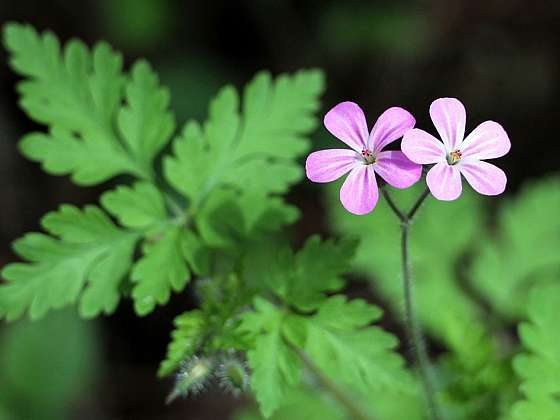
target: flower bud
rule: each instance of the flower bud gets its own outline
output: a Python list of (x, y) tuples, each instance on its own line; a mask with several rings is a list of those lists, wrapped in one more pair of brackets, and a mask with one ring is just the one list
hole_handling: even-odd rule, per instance
[(241, 361), (235, 356), (228, 356), (223, 359), (217, 368), (216, 375), (222, 388), (236, 397), (247, 390), (249, 383), (249, 376), (245, 362)]
[(215, 367), (215, 362), (210, 358), (193, 356), (193, 357), (183, 362), (180, 370), (176, 377), (176, 380), (174, 388), (168, 397), (166, 401), (169, 404), (177, 398), (180, 397), (184, 397), (190, 394), (193, 395), (197, 394), (203, 390), (208, 382), (211, 378)]

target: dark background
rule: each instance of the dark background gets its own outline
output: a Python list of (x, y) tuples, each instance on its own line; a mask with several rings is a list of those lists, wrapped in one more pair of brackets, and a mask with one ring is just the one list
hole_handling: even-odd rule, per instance
[[(508, 174), (508, 195), (515, 191), (524, 181), (559, 169), (560, 146), (558, 135), (560, 86), (560, 3), (553, 1), (499, 0), (473, 1), (434, 0), (416, 1), (251, 1), (95, 0), (82, 1), (50, 0), (0, 0), (0, 22), (11, 20), (30, 23), (40, 30), (51, 29), (64, 41), (77, 36), (90, 45), (103, 38), (124, 54), (127, 65), (144, 56), (155, 66), (164, 84), (170, 88), (178, 121), (205, 117), (207, 102), (220, 86), (229, 82), (241, 87), (257, 70), (268, 69), (276, 73), (318, 66), (326, 71), (327, 86), (322, 113), (344, 99), (360, 103), (371, 120), (391, 105), (400, 105), (415, 114), (417, 125), (434, 132), (427, 109), (433, 99), (444, 96), (459, 97), (467, 108), (467, 132), (486, 119), (498, 120), (506, 129), (512, 141), (512, 153), (497, 162)], [(233, 406), (243, 404), (216, 391), (166, 407), (162, 405), (172, 382), (155, 379), (156, 369), (165, 352), (173, 317), (191, 304), (189, 296), (174, 296), (171, 303), (143, 319), (136, 318), (129, 302), (123, 302), (113, 316), (96, 321), (95, 329), (100, 361), (93, 380), (70, 405), (73, 419), (204, 419), (227, 418)], [(94, 202), (107, 185), (93, 188), (77, 188), (66, 178), (48, 176), (18, 154), (16, 143), (25, 132), (38, 129), (17, 107), (14, 86), (18, 78), (8, 69), (6, 52), (1, 52), (0, 74), (0, 266), (16, 259), (10, 249), (10, 242), (28, 231), (37, 230), (39, 217), (64, 202), (81, 205)], [(290, 200), (302, 208), (303, 218), (294, 229), (298, 239), (315, 232), (326, 232), (318, 189), (304, 182), (290, 195)], [(319, 126), (314, 148), (322, 144), (334, 145)]]

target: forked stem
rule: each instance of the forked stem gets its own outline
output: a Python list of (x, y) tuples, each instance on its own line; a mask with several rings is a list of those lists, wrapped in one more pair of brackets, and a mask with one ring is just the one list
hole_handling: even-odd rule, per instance
[(413, 282), (409, 249), (409, 233), (410, 223), (420, 207), (429, 194), (428, 188), (426, 188), (413, 205), (408, 212), (404, 212), (395, 204), (387, 190), (383, 187), (382, 192), (384, 197), (392, 210), (399, 219), (401, 223), (401, 257), (405, 307), (405, 323), (406, 333), (409, 344), (413, 350), (421, 380), (431, 420), (441, 420), (442, 416), (435, 398), (435, 383), (420, 324), (417, 318), (414, 303)]

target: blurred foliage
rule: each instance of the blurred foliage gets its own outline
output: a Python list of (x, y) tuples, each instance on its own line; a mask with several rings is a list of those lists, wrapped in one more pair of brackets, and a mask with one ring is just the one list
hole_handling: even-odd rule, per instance
[[(460, 200), (449, 203), (428, 199), (419, 212), (411, 229), (411, 251), (415, 280), (415, 291), (419, 315), (428, 333), (447, 350), (438, 360), (439, 380), (441, 386), (440, 399), (451, 419), (481, 418), (491, 420), (505, 415), (516, 396), (516, 383), (511, 366), (511, 357), (515, 350), (514, 338), (510, 337), (501, 315), (523, 317), (526, 312), (526, 297), (531, 285), (551, 283), (560, 269), (558, 217), (560, 182), (556, 176), (527, 186), (515, 199), (504, 202), (497, 214), (494, 227), (483, 211), (487, 199), (465, 192)], [(338, 187), (329, 188), (328, 205), (334, 230), (343, 235), (352, 234), (361, 240), (355, 260), (355, 269), (363, 275), (380, 295), (390, 303), (393, 311), (400, 314), (402, 310), (402, 291), (399, 254), (399, 223), (385, 202), (381, 202), (375, 212), (375, 217), (365, 218), (349, 215), (338, 203)], [(424, 187), (418, 186), (407, 191), (389, 190), (403, 209), (409, 207)]]
[(383, 7), (369, 5), (365, 3), (353, 4), (345, 2), (333, 2), (321, 11), (321, 17), (320, 24), (321, 36), (336, 53), (345, 55), (358, 54), (366, 54), (372, 51), (406, 58), (421, 55), (430, 47), (431, 30), (426, 16), (418, 9), (413, 6), (408, 8), (403, 8), (397, 5), (387, 5)]
[(558, 213), (560, 206), (560, 177), (552, 177), (528, 185), (514, 198), (505, 202), (497, 216), (497, 225), (494, 232), (488, 229), (481, 233), (480, 247), (476, 249), (476, 257), (471, 268), (470, 277), (473, 283), (497, 313), (509, 319), (517, 320), (526, 316), (526, 296), (533, 285), (544, 283), (557, 283), (560, 275), (560, 220)]
[(231, 77), (231, 73), (224, 70), (225, 64), (215, 57), (208, 57), (198, 54), (196, 60), (186, 57), (160, 60), (155, 64), (163, 84), (168, 87), (173, 94), (171, 101), (171, 106), (177, 116), (178, 123), (183, 124), (189, 119), (203, 120), (206, 115), (208, 98), (214, 96), (218, 91)]
[[(483, 218), (482, 201), (466, 191), (459, 201), (441, 202), (429, 197), (420, 210), (411, 229), (410, 248), (415, 278), (415, 293), (418, 300), (419, 315), (426, 329), (456, 351), (468, 353), (480, 347), (481, 332), (475, 335), (476, 328), (480, 328), (482, 313), (480, 307), (467, 296), (455, 275), (457, 266), (466, 249), (476, 241), (482, 229), (481, 222)], [(349, 215), (338, 202), (338, 184), (329, 189), (328, 206), (333, 227), (339, 234), (356, 236), (360, 241), (355, 261), (355, 268), (369, 279), (373, 287), (389, 300), (393, 310), (401, 314), (404, 309), (402, 302), (401, 266), (400, 257), (400, 223), (382, 199), (371, 218)], [(425, 186), (419, 184), (405, 191), (390, 190), (398, 205), (404, 208), (409, 208)], [(445, 311), (438, 311), (441, 302), (450, 302)], [(467, 338), (461, 334), (466, 328), (472, 331)], [(470, 344), (464, 340), (474, 340)]]
[(110, 33), (112, 38), (122, 47), (134, 50), (144, 50), (159, 46), (170, 37), (173, 32), (174, 16), (176, 3), (169, 0), (100, 0), (100, 11), (103, 15), (102, 20), (106, 26), (106, 30)]
[[(288, 394), (286, 404), (268, 419), (273, 420), (287, 420), (298, 419), (321, 420), (350, 420), (344, 411), (343, 412), (337, 403), (325, 395), (306, 388), (294, 390)], [(255, 410), (246, 409), (234, 416), (234, 420), (261, 420), (262, 416)]]
[(99, 372), (98, 347), (96, 329), (91, 322), (80, 320), (74, 310), (53, 312), (39, 322), (20, 321), (4, 328), (0, 333), (0, 419), (5, 420), (60, 420), (68, 417), (72, 408), (71, 404), (84, 395), (93, 384)]
[(523, 381), (520, 388), (526, 399), (515, 404), (512, 411), (512, 420), (527, 420), (531, 419), (548, 420), (556, 420), (560, 414), (560, 380), (560, 337), (557, 333), (560, 322), (560, 284), (542, 285), (533, 286), (529, 298), (529, 302), (526, 309), (528, 313), (529, 322), (520, 324), (519, 333), (526, 352), (514, 357), (514, 363), (515, 371)]

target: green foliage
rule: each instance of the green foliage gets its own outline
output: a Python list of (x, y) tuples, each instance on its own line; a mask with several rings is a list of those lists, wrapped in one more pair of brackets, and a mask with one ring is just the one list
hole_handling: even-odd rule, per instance
[(149, 228), (161, 224), (161, 222), (166, 220), (167, 214), (163, 197), (159, 190), (152, 184), (145, 182), (138, 182), (131, 187), (123, 185), (119, 186), (115, 190), (106, 192), (101, 197), (101, 202), (104, 208), (119, 221), (120, 224), (129, 228)]
[[(480, 329), (482, 313), (480, 307), (466, 295), (462, 286), (456, 276), (456, 265), (460, 264), (466, 248), (476, 240), (482, 229), (481, 220), (483, 220), (480, 202), (466, 191), (460, 200), (452, 202), (441, 202), (429, 197), (417, 215), (418, 222), (412, 225), (410, 236), (410, 250), (415, 280), (415, 292), (420, 319), (427, 330), (444, 341), (446, 345), (460, 352), (476, 351), (480, 346), (480, 336), (484, 334), (484, 329)], [(386, 203), (382, 199), (375, 211), (375, 217), (365, 218), (348, 214), (338, 203), (338, 191), (333, 188), (330, 195), (331, 222), (336, 231), (357, 236), (360, 241), (355, 260), (355, 268), (366, 275), (373, 287), (388, 299), (393, 310), (400, 314), (403, 310), (400, 253), (400, 224)], [(405, 191), (395, 191), (394, 197), (402, 208), (408, 208), (420, 193), (423, 186), (418, 185)], [(433, 310), (440, 306), (442, 301), (447, 303), (445, 311)], [(467, 329), (472, 332), (467, 336), (461, 333)]]
[(145, 62), (139, 62), (133, 68), (131, 81), (122, 73), (122, 57), (104, 43), (100, 43), (91, 51), (80, 41), (72, 40), (62, 50), (57, 38), (49, 31), (40, 36), (32, 27), (16, 24), (7, 24), (4, 33), (4, 42), (11, 54), (11, 66), (17, 73), (27, 78), (18, 84), (21, 108), (33, 119), (50, 127), (50, 134), (37, 132), (29, 134), (22, 140), (21, 149), (24, 155), (33, 160), (40, 161), (47, 172), (55, 174), (71, 174), (73, 181), (80, 185), (90, 185), (102, 182), (120, 173), (126, 173), (148, 179), (152, 176), (152, 161), (155, 154), (168, 141), (173, 128), (173, 118), (167, 110), (168, 94), (158, 86), (156, 77)]
[(194, 311), (186, 312), (175, 318), (174, 322), (175, 328), (171, 335), (172, 339), (169, 345), (166, 358), (161, 364), (158, 373), (159, 376), (167, 376), (176, 370), (180, 365), (182, 361), (195, 354), (199, 347), (205, 330), (206, 321), (203, 313), (199, 309)]
[(555, 282), (560, 271), (560, 220), (557, 215), (560, 204), (560, 179), (556, 176), (526, 186), (518, 196), (508, 201), (498, 213), (496, 235), (488, 231), (482, 239), (478, 254), (470, 274), (474, 285), (499, 314), (511, 319), (519, 319), (526, 314), (526, 295), (534, 284)]
[(309, 310), (316, 309), (325, 298), (324, 293), (340, 289), (344, 282), (340, 275), (349, 270), (349, 262), (356, 249), (357, 242), (348, 240), (337, 243), (333, 241), (320, 241), (319, 237), (315, 236), (307, 240), (304, 247), (295, 255), (290, 249), (286, 248), (282, 250), (272, 266), (267, 267), (265, 279), (271, 289), (282, 299), (300, 310)]
[(183, 251), (183, 246), (185, 229), (178, 226), (167, 229), (160, 237), (156, 237), (153, 243), (145, 242), (143, 256), (135, 265), (130, 276), (135, 285), (132, 292), (136, 311), (139, 316), (152, 312), (156, 303), (165, 304), (168, 300), (172, 291), (181, 292), (189, 280), (190, 276)]
[(14, 251), (28, 262), (26, 263), (12, 263), (2, 269), (2, 277), (9, 282), (0, 288), (0, 316), (10, 320), (18, 318), (28, 309), (32, 319), (41, 318), (49, 309), (56, 309), (79, 301), (81, 316), (92, 317), (103, 312), (109, 313), (114, 310), (120, 299), (120, 286), (132, 263), (132, 255), (138, 238), (137, 234), (116, 227), (102, 210), (94, 206), (87, 206), (83, 211), (69, 205), (62, 205), (58, 211), (50, 213), (43, 218), (42, 226), (50, 235), (39, 233), (29, 233), (14, 243)]
[(248, 343), (239, 330), (240, 318), (240, 313), (250, 302), (251, 293), (241, 284), (238, 276), (231, 274), (224, 276), (216, 276), (212, 278), (199, 279), (196, 286), (197, 294), (202, 302), (200, 309), (185, 312), (174, 320), (175, 328), (172, 333), (165, 360), (161, 364), (158, 372), (159, 376), (167, 376), (179, 369), (184, 361), (195, 355), (206, 355), (213, 358), (216, 354), (229, 354), (234, 350), (246, 350)]
[(368, 305), (362, 300), (347, 301), (345, 297), (337, 295), (323, 301), (316, 314), (307, 316), (291, 313), (260, 298), (255, 299), (255, 312), (244, 314), (241, 329), (255, 336), (254, 346), (248, 353), (248, 361), (252, 370), (251, 385), (265, 417), (269, 417), (279, 408), (289, 403), (288, 395), (300, 384), (303, 366), (302, 358), (309, 357), (316, 366), (336, 383), (342, 384), (366, 398), (368, 394), (379, 390), (410, 391), (412, 378), (403, 367), (403, 360), (394, 350), (397, 344), (395, 337), (377, 327), (367, 327), (371, 321), (379, 319), (381, 312), (378, 307)]
[(125, 145), (135, 161), (140, 162), (142, 167), (150, 167), (157, 154), (166, 145), (174, 131), (174, 117), (168, 110), (170, 99), (169, 91), (159, 86), (158, 78), (151, 69), (148, 63), (144, 61), (138, 61), (132, 68), (130, 78), (125, 87), (125, 97), (126, 105), (119, 110), (117, 117), (118, 127)]
[[(397, 344), (395, 337), (377, 327), (368, 327), (371, 322), (378, 321), (381, 316), (381, 310), (360, 300), (349, 301), (342, 295), (327, 297), (326, 292), (339, 290), (343, 285), (340, 275), (347, 270), (356, 246), (355, 241), (321, 241), (313, 236), (296, 255), (286, 249), (278, 253), (276, 263), (264, 275), (264, 282), (281, 302), (278, 306), (260, 297), (256, 297), (254, 303), (255, 311), (242, 314), (241, 330), (253, 337), (254, 345), (248, 352), (248, 361), (252, 370), (251, 385), (265, 417), (272, 415), (277, 409), (289, 403), (288, 395), (301, 384), (306, 357), (336, 383), (342, 384), (365, 397), (371, 392), (386, 389), (400, 391), (410, 390), (412, 378), (403, 367), (403, 360), (394, 350)], [(315, 279), (323, 279), (323, 284)]]
[(381, 310), (360, 300), (347, 301), (344, 296), (336, 295), (325, 301), (316, 314), (305, 319), (305, 339), (304, 350), (323, 371), (337, 381), (359, 390), (363, 395), (380, 390), (405, 390), (410, 379), (403, 367), (403, 359), (394, 351), (399, 341), (394, 336), (377, 327), (367, 327), (371, 322), (380, 320)]
[[(26, 157), (40, 162), (47, 172), (59, 175), (69, 174), (78, 185), (94, 185), (124, 173), (140, 179), (131, 185), (119, 185), (101, 196), (101, 204), (123, 227), (116, 227), (100, 208), (90, 206), (82, 210), (67, 205), (45, 217), (43, 226), (49, 235), (31, 233), (15, 243), (15, 251), (29, 263), (10, 264), (2, 271), (7, 284), (0, 286), (0, 316), (11, 320), (19, 317), (28, 309), (32, 318), (38, 318), (49, 310), (79, 301), (82, 316), (93, 316), (115, 310), (126, 281), (132, 282), (132, 297), (137, 314), (146, 315), (167, 302), (172, 292), (181, 292), (194, 274), (207, 275), (220, 257), (213, 249), (224, 247), (243, 255), (242, 243), (278, 230), (298, 217), (297, 209), (285, 203), (281, 195), (303, 175), (296, 161), (308, 148), (307, 136), (317, 123), (314, 114), (319, 105), (318, 98), (323, 88), (323, 75), (317, 70), (301, 71), (292, 76), (282, 75), (275, 80), (266, 72), (260, 73), (245, 89), (242, 101), (233, 86), (224, 87), (211, 103), (208, 120), (202, 124), (190, 121), (172, 143), (173, 155), (163, 157), (163, 166), (157, 160), (174, 134), (174, 116), (169, 110), (170, 96), (146, 61), (138, 60), (128, 74), (122, 70), (122, 57), (103, 42), (89, 50), (81, 41), (73, 40), (63, 47), (51, 32), (40, 34), (30, 26), (12, 23), (5, 26), (4, 41), (10, 53), (12, 69), (25, 78), (18, 85), (21, 107), (32, 119), (49, 127), (49, 133), (33, 132), (24, 137), (19, 146)], [(137, 261), (135, 250), (139, 243), (142, 251)], [(164, 166), (163, 177), (155, 169)], [(166, 180), (176, 190), (171, 192)]]
[(230, 86), (223, 88), (209, 106), (209, 118), (203, 126), (191, 120), (186, 124), (182, 133), (173, 143), (174, 156), (164, 159), (164, 173), (168, 182), (190, 201), (190, 214), (198, 212), (201, 206), (208, 205), (199, 214), (196, 220), (197, 225), (208, 242), (216, 246), (228, 246), (232, 236), (246, 236), (258, 231), (276, 229), (282, 224), (292, 222), (297, 214), (294, 208), (285, 204), (279, 198), (269, 199), (267, 195), (286, 192), (289, 186), (300, 179), (302, 175), (301, 166), (294, 160), (308, 150), (308, 141), (303, 137), (315, 127), (315, 120), (311, 116), (318, 106), (317, 97), (323, 88), (323, 78), (320, 72), (314, 70), (297, 72), (293, 77), (281, 76), (274, 82), (267, 72), (259, 73), (245, 89), (242, 105), (235, 89)]
[(69, 418), (69, 406), (75, 401), (81, 399), (94, 384), (99, 368), (99, 348), (94, 323), (80, 320), (74, 311), (66, 310), (53, 313), (38, 322), (21, 321), (2, 328), (0, 332), (0, 371), (2, 375), (0, 382), (0, 415), (3, 420), (19, 420), (23, 419), (46, 420), (57, 420)]
[(269, 417), (284, 401), (290, 389), (298, 385), (301, 377), (301, 362), (285, 340), (282, 331), (284, 316), (283, 312), (270, 303), (262, 299), (256, 299), (255, 304), (256, 312), (245, 315), (242, 325), (243, 330), (256, 334), (254, 348), (250, 350), (247, 355), (252, 372), (251, 381), (251, 386), (264, 416)]
[[(325, 395), (318, 392), (314, 392), (310, 389), (304, 388), (297, 388), (288, 393), (285, 405), (279, 409), (272, 415), (270, 416), (270, 420), (291, 420), (298, 419), (321, 420), (350, 420), (345, 412), (330, 398)], [(234, 417), (234, 420), (261, 420), (263, 417), (255, 410), (243, 410)]]
[[(430, 49), (430, 40), (433, 34), (426, 15), (416, 8), (409, 8), (397, 3), (391, 3), (384, 5), (372, 3), (351, 4), (345, 3), (334, 3), (320, 10), (320, 24), (321, 36), (329, 46), (329, 50), (333, 55), (342, 54), (360, 54), (381, 53), (403, 59), (411, 59), (425, 54)], [(348, 30), (349, 26), (353, 30)]]
[(517, 374), (522, 379), (521, 390), (524, 395), (525, 399), (516, 403), (513, 407), (511, 418), (517, 420), (527, 420), (532, 419), (553, 420), (558, 419), (560, 411), (560, 401), (558, 397), (560, 393), (560, 336), (556, 333), (560, 320), (560, 288), (559, 284), (535, 286), (530, 292), (527, 310), (529, 321), (520, 325), (519, 332), (525, 351), (514, 358), (514, 367)]

